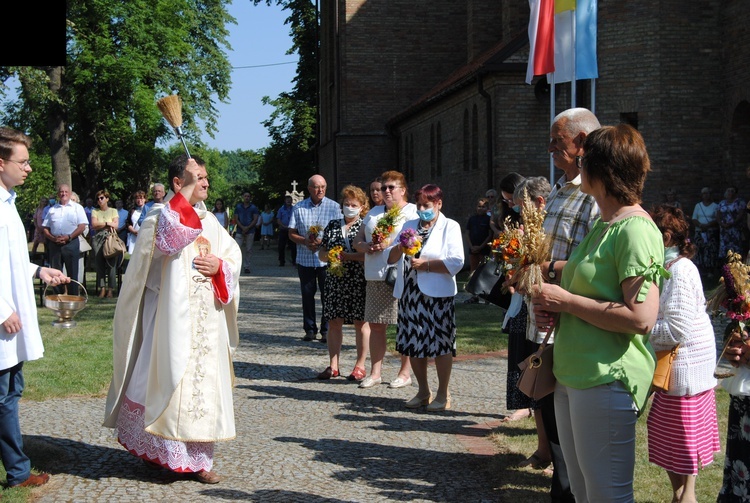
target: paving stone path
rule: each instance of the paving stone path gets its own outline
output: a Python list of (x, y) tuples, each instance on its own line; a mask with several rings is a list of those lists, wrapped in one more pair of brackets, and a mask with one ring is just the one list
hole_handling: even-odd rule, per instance
[[(116, 442), (112, 430), (102, 427), (104, 398), (72, 398), (40, 402), (22, 401), (21, 418), (26, 445), (34, 462), (43, 451), (50, 464), (36, 466), (53, 474), (50, 483), (33, 491), (36, 502), (221, 501), (287, 502), (362, 502), (409, 501), (413, 502), (498, 501), (497, 475), (488, 469), (488, 459), (495, 451), (484, 437), (488, 428), (504, 417), (506, 360), (501, 354), (475, 358), (456, 358), (452, 382), (453, 409), (442, 413), (406, 410), (402, 404), (416, 393), (416, 386), (390, 390), (385, 383), (396, 376), (399, 357), (389, 354), (385, 363), (383, 385), (365, 390), (342, 378), (319, 382), (314, 376), (328, 365), (326, 344), (300, 341), (303, 334), (299, 285), (295, 267), (277, 267), (276, 251), (255, 249), (251, 274), (241, 278), (242, 295), (239, 316), (241, 343), (234, 359), (236, 386), (234, 391), (237, 439), (216, 445), (214, 469), (224, 478), (217, 486), (184, 480), (165, 471), (150, 471)], [(346, 328), (341, 367), (348, 373), (355, 359), (354, 332)]]

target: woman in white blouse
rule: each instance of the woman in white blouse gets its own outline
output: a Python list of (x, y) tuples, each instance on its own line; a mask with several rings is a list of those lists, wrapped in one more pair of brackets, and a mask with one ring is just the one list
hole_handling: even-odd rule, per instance
[(702, 283), (697, 269), (690, 259), (695, 251), (695, 245), (689, 241), (689, 225), (681, 209), (664, 204), (652, 211), (652, 217), (663, 236), (665, 247), (665, 267), (672, 276), (664, 282), (660, 297), (659, 313), (649, 341), (656, 351), (669, 349), (679, 344), (673, 364), (668, 391), (655, 390), (647, 421), (649, 461), (665, 469), (672, 486), (673, 494), (672, 501), (696, 501), (695, 486), (698, 470), (713, 462), (713, 453), (720, 450), (714, 389), (717, 383), (713, 373), (716, 363), (716, 343), (713, 327), (707, 311)]
[(692, 221), (695, 229), (693, 240), (697, 248), (696, 254), (693, 258), (693, 261), (696, 265), (701, 273), (708, 278), (712, 278), (717, 271), (720, 264), (719, 257), (719, 224), (716, 218), (716, 214), (718, 209), (718, 204), (713, 201), (710, 187), (703, 187), (701, 190), (701, 201), (696, 204), (692, 216)]

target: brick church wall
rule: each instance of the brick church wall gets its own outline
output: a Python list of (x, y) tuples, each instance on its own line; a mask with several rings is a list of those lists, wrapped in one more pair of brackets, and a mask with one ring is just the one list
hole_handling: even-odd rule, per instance
[[(436, 84), (444, 80), (488, 39), (482, 34), (471, 34), (471, 28), (488, 29), (486, 25), (471, 17), (485, 0), (473, 2), (433, 2), (428, 12), (416, 14), (412, 3), (376, 1), (346, 3), (350, 18), (341, 39), (340, 126), (320, 147), (320, 171), (337, 177), (343, 183), (360, 179), (362, 186), (391, 163), (407, 173), (412, 189), (433, 180), (446, 191), (446, 213), (462, 223), (473, 212), (474, 202), (491, 186), (497, 187), (501, 178), (513, 170), (526, 175), (549, 176), (548, 133), (550, 114), (548, 101), (536, 98), (535, 87), (524, 84), (524, 72), (491, 73), (482, 77), (482, 87), (491, 101), (492, 143), (486, 144), (487, 101), (476, 83), (442, 96), (397, 124), (393, 131), (384, 131), (384, 124), (413, 104)], [(599, 0), (599, 78), (596, 83), (596, 113), (604, 125), (636, 120), (650, 153), (653, 170), (648, 179), (643, 201), (647, 205), (660, 201), (666, 188), (674, 188), (687, 213), (691, 213), (702, 186), (711, 185), (718, 200), (727, 184), (739, 185), (740, 195), (750, 200), (750, 189), (745, 172), (750, 166), (750, 119), (741, 112), (750, 91), (750, 36), (746, 30), (750, 16), (742, 0), (695, 2), (668, 0), (627, 3)], [(502, 38), (507, 39), (507, 32), (528, 22), (528, 4), (503, 0), (492, 4), (501, 11)], [(475, 106), (477, 117), (477, 163), (464, 170), (464, 117), (468, 110), (470, 125)], [(558, 86), (556, 113), (570, 107), (570, 85)], [(579, 84), (579, 103), (588, 107), (589, 85)], [(435, 137), (438, 124), (440, 131), (439, 155), (441, 172), (437, 175)], [(527, 45), (514, 58), (525, 62)], [(454, 16), (434, 15), (434, 9)]]

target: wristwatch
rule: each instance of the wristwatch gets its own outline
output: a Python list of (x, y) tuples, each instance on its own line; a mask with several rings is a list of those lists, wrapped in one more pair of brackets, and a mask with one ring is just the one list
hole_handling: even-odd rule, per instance
[(553, 283), (556, 278), (556, 273), (554, 268), (556, 261), (552, 260), (549, 265), (548, 272), (548, 277)]

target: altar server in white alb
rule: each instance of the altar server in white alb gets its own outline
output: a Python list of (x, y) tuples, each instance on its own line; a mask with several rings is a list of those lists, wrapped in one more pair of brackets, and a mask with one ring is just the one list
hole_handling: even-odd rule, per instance
[(33, 278), (40, 278), (50, 285), (69, 283), (70, 279), (59, 270), (30, 264), (25, 228), (15, 206), (16, 194), (13, 187), (25, 184), (25, 180), (32, 170), (29, 160), (30, 138), (21, 132), (6, 128), (0, 128), (0, 458), (7, 474), (7, 484), (11, 487), (28, 487), (39, 486), (48, 482), (50, 475), (45, 473), (32, 474), (30, 460), (24, 452), (19, 417), (19, 403), (25, 384), (22, 369), (25, 362), (42, 358), (44, 349), (37, 318)]

